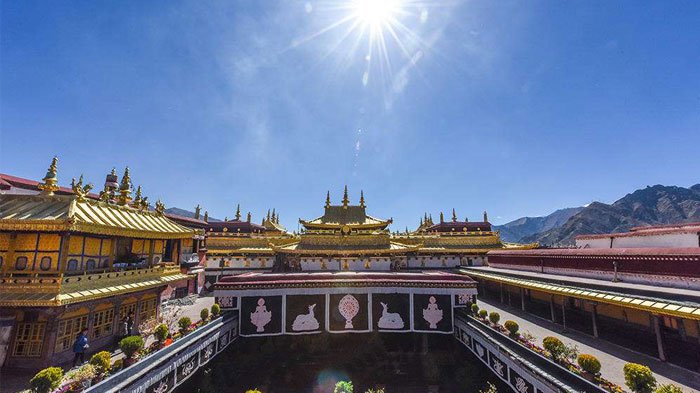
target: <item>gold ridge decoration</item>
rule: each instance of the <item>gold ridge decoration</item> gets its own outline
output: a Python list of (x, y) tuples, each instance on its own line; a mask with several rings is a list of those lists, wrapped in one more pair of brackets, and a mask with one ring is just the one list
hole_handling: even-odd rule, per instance
[(361, 190), (360, 201), (360, 205), (358, 205), (362, 208), (366, 208), (365, 201), (363, 193), (363, 190)]
[(325, 208), (327, 208), (331, 206), (330, 196), (330, 192), (328, 190), (327, 193), (325, 204)]
[(200, 217), (201, 208), (199, 204), (195, 207), (194, 217), (195, 219), (199, 219)]
[(349, 204), (348, 192), (347, 185), (345, 185), (344, 192), (344, 196), (342, 202), (342, 206), (345, 208), (347, 208)]
[(165, 211), (165, 207), (164, 203), (162, 203), (160, 199), (156, 201), (155, 206), (155, 211), (158, 216), (163, 216)]
[(237, 204), (237, 209), (236, 211), (235, 220), (240, 221), (241, 215), (240, 208), (240, 204)]
[(54, 192), (59, 189), (57, 175), (57, 164), (58, 160), (57, 156), (54, 156), (45, 176), (43, 179), (43, 183), (38, 184), (37, 188), (42, 191), (42, 195), (54, 195)]
[(94, 186), (90, 183), (83, 185), (83, 175), (81, 174), (79, 178), (78, 182), (76, 182), (75, 178), (72, 179), (71, 186), (73, 193), (76, 194), (78, 202), (84, 202), (87, 196)]
[(140, 185), (139, 185), (136, 190), (134, 199), (133, 200), (133, 206), (137, 208), (141, 208), (142, 196), (142, 189)]
[(125, 171), (120, 184), (119, 191), (118, 204), (123, 206), (128, 205), (131, 200), (131, 181), (128, 167), (126, 166)]

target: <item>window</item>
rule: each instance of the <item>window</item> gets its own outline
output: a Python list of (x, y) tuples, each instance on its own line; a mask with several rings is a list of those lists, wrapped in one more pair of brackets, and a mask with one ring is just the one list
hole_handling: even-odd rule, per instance
[(77, 259), (71, 259), (68, 261), (67, 270), (70, 271), (74, 271), (78, 269), (78, 263)]
[(21, 257), (17, 257), (15, 265), (15, 269), (18, 270), (22, 270), (26, 269), (28, 260), (28, 258), (24, 256), (19, 256)]
[(154, 298), (145, 300), (140, 303), (139, 318), (138, 322), (140, 324), (148, 320), (148, 319), (155, 318), (156, 314), (157, 298)]
[(62, 320), (59, 321), (57, 332), (57, 338), (55, 348), (55, 352), (61, 352), (71, 348), (77, 336), (83, 329), (87, 327), (88, 316), (86, 315), (76, 317)]
[(114, 312), (114, 307), (106, 310), (95, 312), (93, 320), (93, 337), (97, 338), (109, 335), (113, 332)]
[(41, 258), (40, 265), (41, 270), (46, 271), (50, 269), (52, 260), (51, 257), (47, 256)]
[(137, 304), (138, 303), (134, 302), (133, 303), (121, 305), (119, 311), (119, 318), (120, 320), (132, 313), (133, 313), (135, 318), (136, 312), (136, 308)]
[(94, 270), (96, 267), (96, 261), (93, 259), (89, 259), (87, 262), (86, 270), (91, 271), (89, 270)]
[(17, 333), (15, 339), (15, 343), (13, 352), (13, 356), (22, 357), (40, 357), (41, 353), (45, 327), (45, 323), (19, 323), (17, 326)]

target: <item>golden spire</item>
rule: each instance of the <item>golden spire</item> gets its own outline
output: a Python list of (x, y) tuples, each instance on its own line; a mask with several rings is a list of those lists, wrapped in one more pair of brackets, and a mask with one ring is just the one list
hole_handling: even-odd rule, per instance
[(267, 210), (266, 220), (269, 221), (270, 219), (270, 209)]
[(440, 212), (440, 223), (444, 223), (444, 216), (443, 212)]
[(199, 204), (195, 207), (194, 217), (195, 219), (199, 219), (201, 210), (201, 208)]
[(77, 183), (74, 177), (72, 180), (71, 185), (73, 193), (77, 195), (77, 200), (81, 202), (85, 201), (85, 197), (90, 191), (93, 187), (93, 185), (89, 183), (83, 187), (83, 176), (82, 173)]
[(347, 185), (345, 185), (344, 192), (344, 196), (342, 202), (342, 206), (345, 208), (347, 208), (349, 204), (348, 192)]
[(326, 208), (330, 207), (331, 203), (330, 198), (330, 193), (328, 190), (327, 193), (325, 205)]
[(226, 215), (224, 221), (227, 222), (228, 221), (228, 217)]
[(275, 223), (279, 224), (279, 220), (280, 216), (278, 212), (275, 218)]
[(276, 213), (275, 208), (273, 208), (271, 217), (271, 221), (274, 222), (275, 222)]
[(365, 208), (366, 206), (365, 207), (365, 202), (363, 192), (361, 189), (360, 206), (360, 207)]
[(208, 216), (208, 211), (205, 211), (204, 214), (203, 220), (206, 222), (208, 222), (209, 217)]
[(431, 225), (435, 224), (433, 223), (432, 214), (429, 214), (429, 221), (430, 225)]
[(252, 216), (250, 212), (248, 212), (247, 215), (247, 222), (250, 223), (252, 218)]
[(142, 199), (142, 189), (140, 185), (138, 185), (136, 190), (135, 195), (133, 202), (133, 206), (135, 207), (139, 207), (141, 205)]
[(128, 204), (131, 200), (131, 181), (128, 167), (126, 166), (125, 171), (120, 184), (119, 191), (118, 204), (123, 206)]
[(237, 209), (235, 217), (236, 220), (240, 220), (241, 216), (240, 209), (240, 204), (237, 204)]
[(140, 204), (139, 208), (142, 210), (148, 210), (149, 208), (149, 204), (148, 197), (143, 197)]
[(161, 200), (157, 200), (155, 204), (155, 211), (157, 215), (163, 215), (165, 211), (165, 207), (164, 203), (161, 202)]
[(488, 222), (488, 216), (486, 211), (484, 211), (483, 216), (483, 220), (484, 222)]
[(420, 219), (420, 223), (419, 227), (423, 227), (424, 225), (424, 221), (422, 217)]
[(469, 222), (469, 221), (468, 217), (465, 217), (465, 222)]
[(453, 207), (452, 212), (452, 221), (455, 222), (457, 221), (457, 217), (455, 209)]
[(54, 192), (59, 189), (57, 177), (57, 164), (58, 160), (57, 156), (54, 156), (45, 176), (43, 179), (43, 183), (38, 184), (37, 188), (42, 191), (41, 195), (54, 195)]

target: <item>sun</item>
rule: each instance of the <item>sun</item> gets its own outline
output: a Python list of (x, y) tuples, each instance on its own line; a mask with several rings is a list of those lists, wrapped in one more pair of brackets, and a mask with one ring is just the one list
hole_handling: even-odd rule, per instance
[(356, 18), (364, 24), (374, 28), (380, 27), (385, 24), (390, 23), (401, 10), (401, 0), (354, 0), (351, 6)]

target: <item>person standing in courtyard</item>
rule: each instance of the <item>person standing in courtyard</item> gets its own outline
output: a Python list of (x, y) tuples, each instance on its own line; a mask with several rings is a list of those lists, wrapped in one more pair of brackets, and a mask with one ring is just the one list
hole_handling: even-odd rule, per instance
[(126, 320), (127, 328), (127, 335), (129, 336), (133, 335), (134, 315), (133, 311), (128, 314), (127, 322)]
[(79, 361), (82, 365), (84, 362), (85, 351), (89, 348), (88, 341), (87, 332), (88, 334), (88, 328), (84, 328), (77, 337), (73, 345), (74, 359), (73, 363), (73, 367), (77, 366)]

